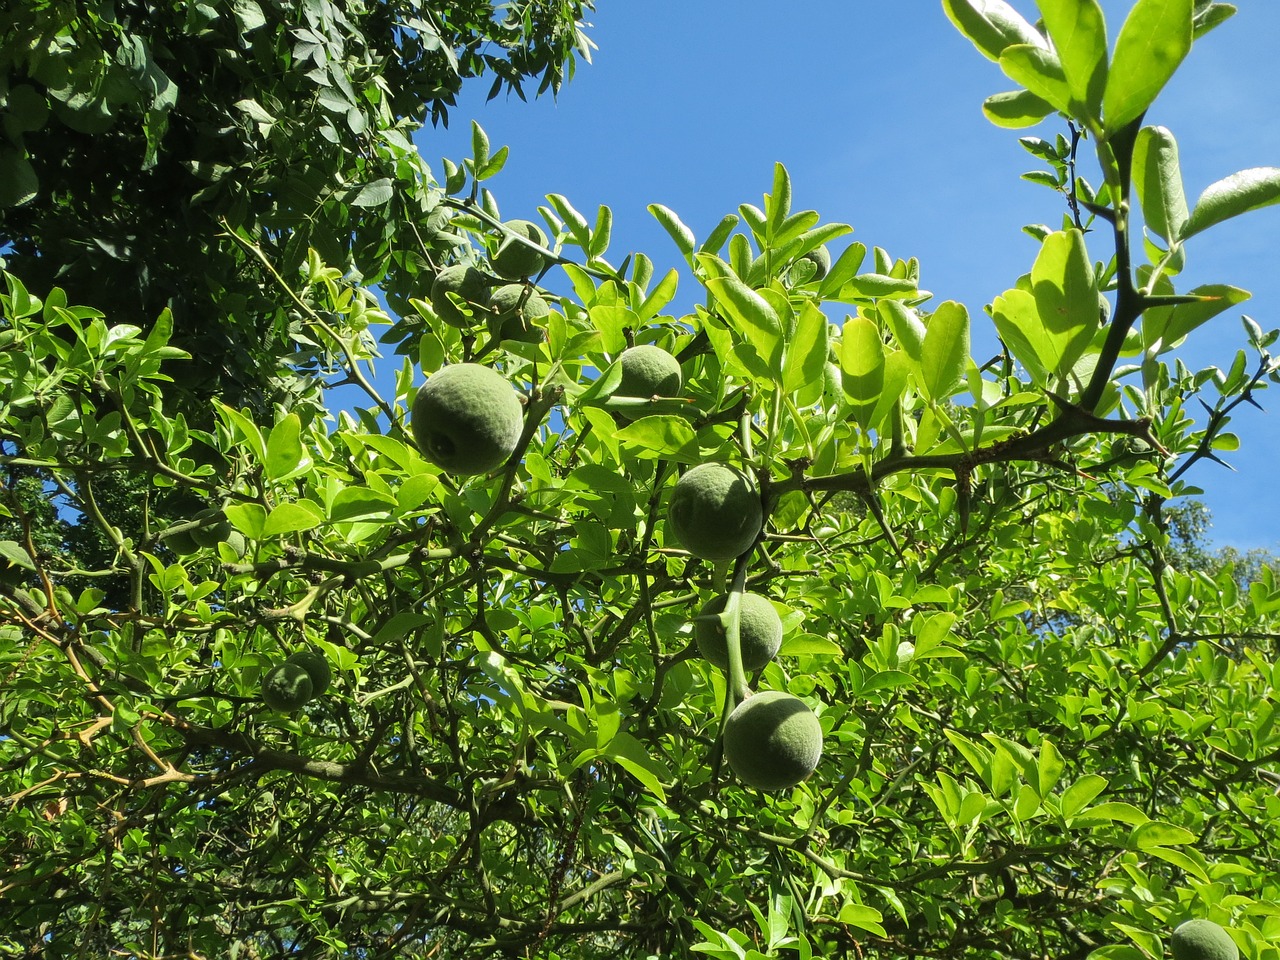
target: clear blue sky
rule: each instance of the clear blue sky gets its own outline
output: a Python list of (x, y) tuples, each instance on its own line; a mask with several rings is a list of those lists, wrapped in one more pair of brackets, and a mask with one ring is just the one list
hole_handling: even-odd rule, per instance
[[(417, 140), (429, 163), (468, 156), (471, 118), (481, 122), (496, 147), (509, 144), (512, 157), (491, 185), (505, 218), (534, 218), (547, 193), (562, 193), (590, 218), (603, 203), (615, 214), (610, 260), (616, 263), (634, 249), (653, 257), (659, 273), (680, 263), (671, 241), (645, 210), (655, 201), (674, 209), (700, 238), (742, 202), (760, 203), (777, 160), (787, 165), (793, 180), (794, 206), (855, 227), (853, 239), (921, 260), (923, 288), (966, 304), (975, 320), (974, 354), (981, 360), (995, 352), (997, 341), (982, 308), (1031, 267), (1037, 247), (1020, 229), (1025, 223), (1059, 223), (1063, 209), (1059, 197), (1018, 177), (1038, 165), (1016, 142), (1024, 132), (1050, 137), (1066, 128), (1052, 118), (1031, 131), (1007, 131), (990, 126), (979, 110), (985, 96), (1014, 86), (953, 29), (937, 0), (765, 2), (761, 0), (600, 0), (590, 33), (599, 48), (557, 99), (483, 101), (484, 80), (464, 94), (447, 130), (426, 130)], [(1171, 129), (1178, 141), (1189, 201), (1215, 180), (1246, 167), (1280, 165), (1280, 1), (1236, 0), (1241, 12), (1201, 41), (1146, 117)], [(1229, 365), (1244, 341), (1239, 315), (1246, 312), (1267, 329), (1280, 326), (1279, 205), (1223, 224), (1191, 241), (1179, 290), (1211, 281), (1249, 288), (1255, 298), (1195, 332), (1181, 351), (1189, 366)], [(1244, 446), (1229, 458), (1237, 473), (1205, 462), (1187, 477), (1206, 490), (1216, 545), (1280, 548), (1280, 513), (1270, 508), (1280, 443), (1280, 388), (1259, 395), (1267, 415), (1247, 406), (1231, 424)], [(1131, 4), (1102, 0), (1112, 42)], [(1012, 0), (1028, 19), (1037, 17), (1033, 0)], [(1110, 255), (1100, 237), (1091, 240), (1095, 259)]]

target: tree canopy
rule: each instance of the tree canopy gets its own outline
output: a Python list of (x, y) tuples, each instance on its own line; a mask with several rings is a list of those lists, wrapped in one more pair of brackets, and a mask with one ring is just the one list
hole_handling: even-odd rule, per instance
[[(848, 239), (852, 228), (795, 206), (786, 168), (703, 238), (662, 205), (649, 208), (673, 240), (667, 252), (611, 254), (611, 216), (550, 194), (537, 235), (502, 216), (491, 186), (508, 157), (474, 124), (471, 155), (444, 171), (422, 289), (383, 301), (351, 267), (346, 194), (281, 239), (265, 221), (225, 228), (253, 296), (285, 313), (312, 353), (297, 376), (347, 379), (363, 399), (328, 411), (311, 390), (282, 391), (259, 404), (216, 393), (201, 423), (166, 402), (192, 361), (170, 309), (143, 323), (91, 297), (6, 270), (0, 302), (0, 461), (7, 470), (0, 572), (0, 951), (12, 956), (445, 957), (896, 957), (1163, 960), (1182, 921), (1212, 921), (1249, 960), (1274, 960), (1280, 947), (1280, 732), (1276, 731), (1280, 586), (1272, 566), (1197, 553), (1193, 480), (1239, 445), (1230, 416), (1277, 381), (1276, 331), (1243, 316), (1233, 365), (1192, 371), (1179, 356), (1185, 338), (1248, 299), (1235, 277), (1183, 291), (1177, 281), (1202, 232), (1280, 198), (1280, 168), (1247, 169), (1186, 200), (1173, 133), (1142, 118), (1179, 63), (1232, 9), (1224, 3), (1138, 0), (1110, 46), (1098, 4), (1042, 0), (1037, 24), (999, 0), (943, 0), (954, 24), (1018, 86), (985, 102), (988, 118), (1009, 129), (1056, 124), (1063, 133), (1024, 137), (1057, 227), (1031, 227), (1040, 249), (984, 311), (932, 297), (920, 262)], [(774, 609), (782, 633), (776, 654), (748, 674), (742, 634), (772, 620), (752, 594)], [(105, 551), (58, 539), (52, 511), (99, 531)], [(1003, 350), (989, 362), (969, 356), (972, 325), (992, 322)], [(726, 667), (705, 660), (698, 633), (723, 640)], [(391, 193), (424, 169), (407, 148)]]

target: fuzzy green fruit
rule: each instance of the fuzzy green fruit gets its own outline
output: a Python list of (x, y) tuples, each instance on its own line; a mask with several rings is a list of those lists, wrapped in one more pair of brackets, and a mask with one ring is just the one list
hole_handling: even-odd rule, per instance
[(794, 787), (813, 773), (821, 757), (823, 736), (820, 723), (810, 708), (799, 698), (783, 691), (764, 691), (751, 696), (736, 707), (724, 725), (724, 757), (736, 776), (746, 784), (764, 790), (782, 790)]
[(237, 530), (232, 529), (230, 533), (223, 542), (227, 545), (236, 558), (240, 559), (244, 557), (248, 549), (248, 542), (244, 535)]
[(543, 332), (535, 322), (549, 316), (550, 310), (547, 301), (535, 291), (531, 291), (525, 296), (528, 287), (521, 283), (512, 283), (497, 288), (493, 293), (490, 303), (492, 314), (489, 325), (491, 335), (500, 340), (512, 340), (530, 343), (540, 342)]
[(201, 544), (197, 542), (191, 530), (186, 530), (163, 534), (163, 540), (167, 547), (179, 556), (187, 556), (198, 552), (201, 548)]
[(202, 521), (203, 525), (190, 531), (191, 538), (201, 547), (215, 548), (217, 544), (226, 541), (232, 533), (231, 523), (220, 508), (210, 508), (197, 513), (193, 520)]
[(318, 696), (324, 693), (330, 685), (332, 677), (331, 669), (327, 658), (317, 650), (310, 648), (293, 653), (287, 657), (285, 663), (301, 666), (309, 675), (312, 685), (312, 696)]
[[(620, 397), (645, 398), (678, 396), (683, 386), (683, 374), (680, 364), (674, 356), (661, 348), (651, 344), (641, 344), (626, 349), (617, 357), (621, 368), (621, 380), (613, 395)], [(644, 407), (624, 407), (619, 410), (626, 419), (636, 419), (650, 412)]]
[(313, 685), (310, 673), (302, 666), (295, 663), (285, 662), (278, 665), (268, 672), (264, 678), (261, 692), (264, 703), (271, 709), (282, 712), (293, 712), (305, 704), (313, 696)]
[(1171, 950), (1174, 960), (1238, 960), (1239, 955), (1238, 947), (1224, 928), (1215, 922), (1205, 919), (1192, 919), (1183, 923), (1174, 930), (1171, 939)]
[(414, 399), (411, 416), (412, 433), (423, 455), (449, 474), (467, 476), (487, 473), (505, 463), (515, 450), (523, 428), (523, 409), (514, 387), (496, 371), (478, 364), (462, 363), (444, 367), (429, 377)]
[(447, 295), (452, 293), (479, 310), (488, 306), (490, 299), (489, 277), (474, 267), (460, 264), (444, 268), (436, 277), (432, 287), (430, 297), (432, 309), (441, 320), (459, 328), (468, 328), (472, 322)]
[[(501, 243), (491, 262), (493, 272), (502, 278), (515, 280), (528, 278), (540, 272), (547, 261), (544, 255), (521, 242), (508, 236)], [(503, 224), (507, 229), (541, 247), (547, 247), (548, 239), (544, 231), (535, 223), (525, 220), (514, 220)]]
[[(781, 619), (767, 598), (758, 594), (746, 592), (741, 596), (739, 629), (741, 653), (744, 671), (751, 672), (761, 669), (775, 657), (781, 645), (783, 632)], [(702, 656), (722, 670), (729, 670), (726, 634), (717, 616), (726, 606), (728, 595), (720, 595), (702, 606), (694, 625), (696, 643)]]
[(668, 524), (674, 539), (695, 556), (710, 560), (729, 560), (740, 556), (752, 546), (763, 526), (763, 508), (759, 493), (752, 481), (737, 469), (722, 463), (705, 463), (691, 468), (678, 480), (671, 497), (668, 512)]

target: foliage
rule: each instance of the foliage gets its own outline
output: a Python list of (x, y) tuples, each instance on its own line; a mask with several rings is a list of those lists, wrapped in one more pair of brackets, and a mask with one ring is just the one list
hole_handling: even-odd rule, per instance
[[(215, 4), (146, 0), (31, 0), (8, 4), (0, 48), (0, 245), (10, 270), (35, 290), (59, 285), (73, 302), (90, 302), (120, 322), (144, 324), (166, 307), (173, 313), (177, 343), (205, 361), (183, 369), (183, 388), (268, 410), (275, 395), (299, 384), (277, 368), (282, 357), (296, 369), (314, 371), (324, 360), (295, 306), (263, 292), (273, 269), (292, 276), (314, 247), (330, 263), (403, 299), (416, 290), (446, 248), (425, 235), (442, 193), (410, 140), (427, 118), (444, 123), (464, 79), (491, 74), (491, 97), (509, 89), (524, 98), (526, 83), (554, 93), (589, 46), (582, 21), (590, 0), (526, 0), (498, 5), (488, 0), (435, 3), (413, 0), (247, 0)], [(235, 237), (256, 242), (271, 258), (260, 263)], [(186, 408), (188, 418), (208, 408), (203, 400)]]
[[(987, 102), (993, 120), (1028, 125), (1059, 114), (1070, 136), (1022, 139), (1066, 209), (1060, 228), (1034, 227), (1039, 253), (988, 310), (1006, 351), (980, 368), (969, 356), (971, 311), (925, 291), (919, 262), (849, 242), (819, 276), (812, 253), (851, 232), (792, 205), (790, 177), (780, 165), (761, 207), (746, 203), (701, 241), (669, 209), (650, 208), (673, 239), (681, 266), (663, 272), (643, 253), (609, 262), (610, 211), (589, 220), (559, 194), (548, 197), (546, 259), (574, 291), (548, 300), (537, 342), (492, 339), (483, 307), (457, 328), (415, 296), (395, 318), (323, 251), (294, 262), (249, 232), (236, 233), (263, 286), (368, 400), (329, 415), (307, 394), (282, 394), (264, 408), (215, 401), (207, 427), (167, 410), (165, 394), (188, 367), (167, 311), (148, 329), (10, 273), (0, 303), (0, 434), (9, 530), (0, 598), (0, 946), (10, 954), (277, 957), (341, 956), (758, 957), (864, 956), (1161, 958), (1184, 919), (1221, 922), (1250, 960), (1274, 960), (1280, 947), (1276, 705), (1280, 586), (1270, 565), (1242, 584), (1235, 568), (1197, 569), (1170, 538), (1171, 512), (1197, 493), (1188, 474), (1236, 448), (1230, 413), (1276, 381), (1275, 332), (1244, 318), (1244, 345), (1227, 369), (1188, 370), (1176, 352), (1186, 337), (1248, 296), (1222, 283), (1179, 293), (1174, 284), (1199, 232), (1280, 197), (1280, 170), (1250, 170), (1185, 203), (1173, 135), (1141, 118), (1196, 37), (1224, 15), (1225, 4), (1138, 0), (1109, 53), (1097, 3), (1042, 0), (1039, 28), (999, 0), (945, 0), (951, 19), (1020, 86)], [(421, 456), (407, 421), (421, 378), (457, 362), (485, 362), (525, 394), (523, 429), (513, 456), (489, 476), (452, 478)], [(759, 792), (734, 779), (719, 751), (723, 721), (751, 690), (787, 693), (813, 712), (824, 738), (817, 771), (795, 789)], [(756, 483), (767, 522), (754, 545), (730, 562), (699, 561), (675, 542), (665, 516), (679, 474), (706, 461), (739, 465)], [(476, 127), (472, 154), (447, 180), (452, 222), (474, 240), (447, 258), (483, 270), (509, 235), (484, 184), (505, 159)], [(619, 412), (619, 354), (641, 342), (680, 358), (684, 386), (634, 419)], [(109, 539), (111, 554), (94, 562), (31, 536), (32, 480)], [(205, 521), (153, 526), (151, 504), (174, 496), (221, 508), (250, 551), (223, 542), (177, 557), (163, 540)], [(263, 677), (299, 650), (318, 651), (333, 669), (331, 688), (291, 714), (261, 704)], [(780, 654), (750, 678), (741, 667), (739, 603), (748, 588), (784, 610)], [(692, 619), (710, 599), (726, 593), (727, 675), (696, 655)], [(111, 523), (98, 502), (104, 490), (133, 490), (137, 513)], [(405, 358), (400, 369), (371, 378), (375, 330)], [(1096, 148), (1096, 184), (1080, 172), (1082, 143)], [(675, 311), (681, 277), (699, 301)]]

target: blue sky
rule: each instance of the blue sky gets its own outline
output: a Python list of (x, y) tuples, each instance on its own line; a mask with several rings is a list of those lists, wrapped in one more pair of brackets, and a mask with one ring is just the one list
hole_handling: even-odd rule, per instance
[[(484, 100), (485, 80), (465, 91), (447, 129), (427, 129), (417, 140), (429, 163), (468, 156), (471, 118), (512, 153), (503, 172), (490, 183), (505, 218), (534, 218), (547, 193), (562, 193), (591, 218), (600, 203), (614, 211), (612, 262), (637, 249), (652, 257), (660, 273), (680, 263), (671, 241), (645, 210), (654, 201), (674, 209), (700, 238), (743, 201), (759, 204), (779, 160), (792, 175), (794, 204), (856, 228), (852, 238), (922, 262), (922, 287), (966, 304), (975, 320), (974, 353), (982, 361), (997, 350), (993, 332), (981, 309), (1031, 267), (1037, 247), (1020, 229), (1025, 223), (1059, 223), (1063, 206), (1054, 193), (1018, 178), (1038, 165), (1016, 142), (1026, 132), (1050, 138), (1066, 128), (1052, 118), (1031, 131), (1007, 131), (990, 126), (979, 111), (983, 98), (1014, 85), (950, 25), (938, 0), (799, 0), (791, 5), (755, 0), (600, 0), (590, 32), (599, 49), (556, 98)], [(1214, 181), (1246, 167), (1280, 165), (1280, 4), (1273, 0), (1236, 0), (1241, 12), (1198, 44), (1146, 117), (1171, 129), (1178, 141), (1189, 201)], [(1246, 312), (1266, 329), (1280, 326), (1280, 210), (1278, 205), (1220, 225), (1191, 241), (1179, 290), (1214, 281), (1249, 288), (1255, 298), (1195, 332), (1180, 352), (1190, 367), (1228, 366), (1244, 341), (1239, 315)], [(1280, 388), (1259, 395), (1269, 414), (1245, 407), (1231, 424), (1244, 446), (1229, 458), (1237, 473), (1205, 462), (1187, 478), (1206, 489), (1216, 545), (1280, 548), (1280, 513), (1267, 508), (1280, 442)], [(1111, 41), (1131, 4), (1103, 0)], [(1012, 0), (1030, 20), (1037, 16), (1033, 0)], [(1090, 243), (1096, 259), (1110, 255), (1099, 236)]]

